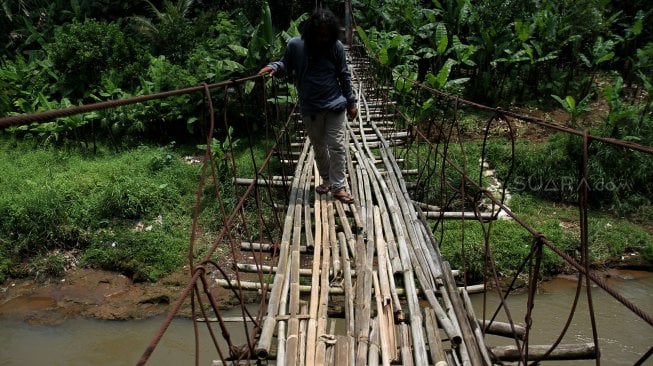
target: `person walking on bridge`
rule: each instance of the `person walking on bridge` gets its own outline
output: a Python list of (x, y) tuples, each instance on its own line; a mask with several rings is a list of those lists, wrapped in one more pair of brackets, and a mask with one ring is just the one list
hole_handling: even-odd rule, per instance
[(258, 74), (271, 76), (284, 71), (288, 74), (294, 74), (299, 97), (301, 115), (315, 154), (315, 158), (322, 183), (316, 187), (316, 193), (323, 194), (331, 191), (334, 197), (345, 203), (353, 203), (355, 198), (347, 191), (345, 170), (347, 141), (345, 141), (346, 131), (346, 115), (353, 119), (358, 115), (357, 100), (351, 87), (351, 75), (346, 61), (345, 50), (338, 37), (340, 31), (338, 21), (332, 12), (326, 9), (318, 9), (311, 15), (302, 28), (301, 37), (294, 37), (288, 41), (284, 56), (278, 61), (270, 63), (261, 69)]

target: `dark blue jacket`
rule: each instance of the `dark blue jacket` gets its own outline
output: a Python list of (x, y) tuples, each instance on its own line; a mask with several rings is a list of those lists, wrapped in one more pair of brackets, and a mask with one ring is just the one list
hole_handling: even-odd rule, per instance
[(288, 42), (285, 53), (281, 60), (268, 64), (276, 71), (285, 71), (290, 74), (294, 73), (296, 86), (299, 94), (301, 113), (306, 116), (325, 110), (340, 110), (355, 105), (357, 100), (353, 93), (351, 83), (351, 77), (346, 60), (344, 46), (340, 41), (336, 41), (332, 51), (324, 57), (311, 57), (305, 52), (304, 41), (299, 37), (294, 37)]

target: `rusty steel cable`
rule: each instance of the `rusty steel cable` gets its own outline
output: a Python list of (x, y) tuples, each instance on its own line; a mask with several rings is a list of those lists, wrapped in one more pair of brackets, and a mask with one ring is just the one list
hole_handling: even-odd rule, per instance
[[(590, 273), (590, 261), (588, 235), (588, 207), (589, 191), (588, 178), (589, 142), (587, 129), (583, 134), (581, 163), (579, 168), (580, 184), (579, 190), (580, 222), (581, 244), (581, 260), (584, 265), (585, 272)], [(585, 278), (586, 291), (593, 338), (596, 355), (596, 365), (600, 366), (600, 347), (599, 347), (596, 321), (592, 296), (590, 279), (587, 275)]]

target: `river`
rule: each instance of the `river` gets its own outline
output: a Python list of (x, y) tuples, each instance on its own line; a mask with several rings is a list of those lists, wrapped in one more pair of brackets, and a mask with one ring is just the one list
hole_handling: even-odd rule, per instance
[[(163, 318), (159, 317), (138, 321), (102, 321), (83, 318), (73, 319), (56, 326), (34, 326), (25, 322), (0, 316), (0, 366), (40, 365), (99, 366), (132, 365), (136, 363), (162, 323)], [(653, 343), (653, 329), (597, 287), (592, 289), (598, 325), (599, 343), (602, 352), (601, 365), (632, 365)], [(575, 290), (575, 282), (568, 279), (557, 279), (542, 284), (536, 299), (533, 324), (536, 331), (531, 336), (530, 344), (548, 344), (554, 341), (567, 317)], [(150, 358), (149, 365), (195, 365), (194, 334), (192, 323), (186, 319), (175, 319)], [(621, 294), (649, 313), (653, 307), (653, 273), (630, 271), (610, 279), (610, 284), (618, 288)], [(587, 309), (586, 295), (582, 295), (579, 305), (579, 310), (563, 343), (576, 343), (593, 342)], [(219, 358), (206, 332), (201, 330), (200, 365), (211, 365), (211, 360)], [(523, 312), (519, 310), (526, 303), (527, 295), (521, 294), (510, 297), (512, 316), (516, 321), (523, 322)], [(595, 365), (594, 361), (547, 362), (543, 365)], [(477, 317), (482, 315), (483, 295), (472, 295)], [(511, 344), (508, 340), (488, 335), (487, 342), (492, 345)], [(488, 303), (496, 305), (496, 297), (488, 295)], [(653, 359), (645, 364), (653, 366)]]

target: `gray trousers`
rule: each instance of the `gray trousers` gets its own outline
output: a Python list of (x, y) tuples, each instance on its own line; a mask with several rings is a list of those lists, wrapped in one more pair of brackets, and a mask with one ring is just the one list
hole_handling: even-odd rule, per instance
[(328, 110), (313, 114), (303, 116), (304, 124), (314, 151), (315, 159), (319, 173), (324, 182), (330, 182), (333, 190), (345, 187), (346, 183), (345, 172), (346, 153), (345, 128), (346, 118), (345, 111), (334, 111)]

